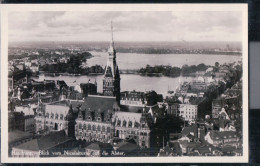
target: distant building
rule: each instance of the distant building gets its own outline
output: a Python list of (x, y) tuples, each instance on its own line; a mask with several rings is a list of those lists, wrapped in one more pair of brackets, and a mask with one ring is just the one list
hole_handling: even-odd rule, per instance
[(145, 92), (131, 91), (125, 91), (120, 93), (120, 105), (126, 106), (141, 107), (148, 107), (146, 106), (152, 107), (156, 106), (159, 102), (162, 102), (162, 96), (158, 94), (154, 91)]
[(93, 85), (93, 83), (86, 83), (84, 84), (82, 83), (81, 82), (80, 87), (82, 91), (83, 96), (85, 97), (89, 95), (96, 95), (97, 93), (97, 84), (96, 81)]
[(128, 91), (124, 91), (126, 92), (121, 92), (120, 95), (121, 96), (120, 101), (120, 105), (135, 106), (143, 107), (147, 106), (147, 100), (144, 92), (130, 91), (130, 92)]
[(188, 121), (195, 120), (197, 118), (198, 112), (198, 105), (186, 104), (180, 104), (179, 107), (179, 116), (183, 117), (186, 120), (184, 121)]
[(223, 99), (219, 98), (217, 99), (213, 99), (212, 104), (212, 118), (218, 118), (219, 117), (219, 113), (220, 113), (222, 108), (224, 107), (225, 103)]
[(239, 142), (240, 138), (236, 132), (232, 131), (221, 131), (223, 132), (215, 131), (210, 131), (206, 134), (205, 138), (205, 142), (206, 141), (210, 144), (211, 144), (216, 147), (223, 146), (230, 146), (237, 147), (241, 144)]
[(34, 115), (26, 115), (22, 112), (9, 112), (8, 117), (8, 129), (9, 131), (18, 130), (30, 133), (34, 133), (35, 131), (35, 124)]

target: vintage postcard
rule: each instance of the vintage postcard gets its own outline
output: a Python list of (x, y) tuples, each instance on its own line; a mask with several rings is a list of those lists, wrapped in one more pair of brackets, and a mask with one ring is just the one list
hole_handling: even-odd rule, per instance
[(248, 15), (247, 4), (111, 4), (57, 5), (1, 5), (1, 155), (2, 163), (9, 163), (131, 163), (230, 162), (248, 162)]

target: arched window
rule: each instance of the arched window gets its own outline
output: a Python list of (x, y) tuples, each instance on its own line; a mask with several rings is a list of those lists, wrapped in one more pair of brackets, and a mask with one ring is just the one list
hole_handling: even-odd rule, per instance
[(102, 132), (105, 132), (105, 128), (106, 127), (102, 126)]
[(51, 114), (51, 118), (53, 119), (54, 118), (54, 114), (52, 112)]
[(132, 121), (129, 121), (128, 126), (129, 127), (131, 128), (132, 126)]
[(126, 127), (126, 121), (124, 119), (123, 123), (123, 127)]
[(101, 128), (98, 124), (97, 130), (100, 131), (101, 129)]
[(60, 114), (60, 120), (63, 120), (63, 114)]
[(49, 118), (49, 113), (46, 113), (46, 116), (44, 117)]
[(110, 132), (110, 127), (107, 127), (107, 132)]
[(91, 130), (91, 126), (92, 125), (88, 124), (88, 130)]
[(82, 129), (82, 125), (83, 124), (79, 123), (79, 129)]
[(96, 130), (96, 126), (94, 124), (92, 127), (93, 132), (94, 131)]
[(84, 124), (83, 127), (84, 130), (86, 130), (86, 124)]
[(121, 125), (121, 121), (119, 119), (117, 122), (117, 126), (120, 126)]
[(55, 117), (55, 119), (58, 119), (58, 114), (56, 112)]

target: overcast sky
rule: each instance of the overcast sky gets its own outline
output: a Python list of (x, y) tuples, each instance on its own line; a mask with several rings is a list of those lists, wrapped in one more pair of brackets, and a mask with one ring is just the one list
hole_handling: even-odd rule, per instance
[(111, 37), (110, 30), (110, 21), (113, 20), (114, 30), (114, 41), (183, 41), (181, 40), (189, 41), (242, 41), (242, 12), (236, 12), (175, 12), (161, 11), (159, 12), (17, 12), (9, 13), (8, 24), (9, 34), (9, 41), (109, 41)]

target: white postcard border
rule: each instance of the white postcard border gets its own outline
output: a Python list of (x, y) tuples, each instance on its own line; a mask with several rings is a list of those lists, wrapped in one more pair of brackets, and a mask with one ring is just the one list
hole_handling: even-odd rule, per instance
[[(38, 5), (34, 4), (21, 5), (15, 4), (2, 4), (0, 9), (1, 13), (1, 76), (1, 148), (1, 163), (244, 163), (248, 162), (249, 156), (248, 127), (248, 5), (246, 4), (42, 4)], [(70, 157), (32, 158), (14, 158), (8, 157), (8, 90), (8, 62), (8, 13), (13, 11), (240, 11), (243, 13), (242, 18), (243, 22), (242, 26), (243, 30), (242, 36), (243, 40), (243, 103), (243, 156), (229, 157), (225, 156), (219, 157), (149, 157)]]

